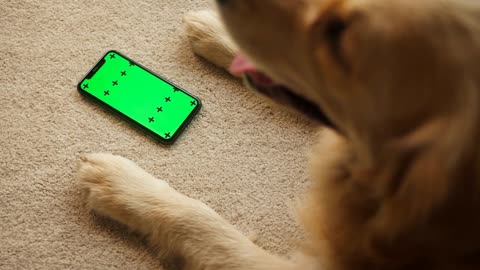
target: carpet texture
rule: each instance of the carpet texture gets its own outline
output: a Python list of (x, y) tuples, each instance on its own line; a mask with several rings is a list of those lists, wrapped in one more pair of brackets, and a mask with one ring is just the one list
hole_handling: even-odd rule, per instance
[[(82, 152), (109, 152), (122, 155), (133, 160), (157, 177), (164, 179), (181, 192), (205, 202), (245, 233), (256, 232), (259, 245), (275, 253), (285, 254), (301, 235), (288, 205), (306, 188), (306, 153), (314, 137), (315, 127), (302, 118), (283, 111), (249, 92), (237, 80), (192, 54), (182, 26), (184, 12), (213, 6), (206, 0), (140, 0), (136, 1), (92, 0), (67, 1), (55, 0), (3, 0), (0, 4), (0, 263), (0, 269), (162, 269), (162, 263), (151, 254), (141, 239), (114, 222), (88, 213), (82, 204), (74, 179), (75, 163)], [(202, 99), (204, 108), (174, 145), (165, 147), (123, 121), (81, 97), (76, 90), (76, 84), (108, 49), (116, 49), (156, 72), (170, 79)]]

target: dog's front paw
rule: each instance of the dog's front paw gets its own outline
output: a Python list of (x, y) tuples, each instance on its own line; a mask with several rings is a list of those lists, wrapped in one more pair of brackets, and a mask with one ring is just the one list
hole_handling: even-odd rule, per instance
[(231, 39), (219, 17), (219, 15), (213, 11), (203, 10), (205, 11), (189, 12), (184, 18), (184, 22), (186, 26), (186, 32), (192, 46), (193, 51), (197, 54), (203, 57), (214, 64), (227, 70), (233, 60), (235, 55), (238, 50), (235, 44)]
[(141, 214), (142, 205), (144, 204), (144, 199), (149, 197), (149, 193), (154, 192), (159, 195), (171, 189), (166, 182), (157, 179), (142, 169), (133, 162), (125, 158), (119, 156), (108, 154), (89, 154), (81, 157), (78, 167), (77, 174), (77, 181), (87, 206), (94, 211), (117, 220), (128, 225), (129, 221)]
[(275, 266), (275, 258), (253, 244), (232, 226), (211, 209), (199, 201), (190, 198), (176, 191), (165, 182), (157, 179), (139, 167), (133, 162), (122, 157), (108, 154), (90, 154), (82, 157), (79, 163), (77, 174), (78, 182), (88, 206), (95, 211), (118, 221), (144, 236), (162, 258), (176, 260), (180, 258), (184, 259), (188, 265), (183, 268), (194, 269), (251, 269), (252, 265), (261, 265), (266, 261), (273, 266), (268, 269), (292, 269), (285, 267), (281, 268)]

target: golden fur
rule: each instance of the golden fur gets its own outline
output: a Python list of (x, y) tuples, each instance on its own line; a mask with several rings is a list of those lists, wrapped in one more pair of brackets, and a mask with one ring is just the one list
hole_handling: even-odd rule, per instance
[(221, 67), (227, 69), (239, 47), (267, 74), (320, 106), (339, 128), (339, 132), (324, 130), (311, 156), (311, 177), (313, 184), (308, 199), (300, 210), (300, 216), (310, 240), (302, 250), (303, 256), (296, 260), (287, 260), (270, 254), (256, 246), (204, 204), (181, 194), (142, 170), (132, 162), (118, 156), (95, 154), (83, 157), (78, 170), (79, 183), (90, 208), (125, 224), (149, 238), (152, 245), (166, 247), (159, 252), (166, 257), (181, 262), (185, 269), (260, 270), (264, 269), (389, 270), (419, 269), (458, 270), (480, 269), (480, 155), (477, 140), (480, 136), (479, 105), (480, 97), (480, 5), (475, 0), (229, 0), (220, 9), (226, 26), (235, 42), (230, 39), (216, 13), (208, 11), (192, 13), (185, 18), (189, 37), (196, 52)]

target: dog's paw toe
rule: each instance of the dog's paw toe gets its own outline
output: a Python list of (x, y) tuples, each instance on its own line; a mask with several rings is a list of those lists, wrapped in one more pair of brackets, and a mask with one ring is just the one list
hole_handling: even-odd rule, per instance
[(138, 166), (133, 162), (123, 157), (109, 154), (88, 154), (82, 156), (79, 161), (76, 175), (78, 184), (84, 201), (89, 208), (104, 215), (115, 217), (115, 214), (122, 211), (122, 209), (128, 208), (128, 204), (130, 200), (134, 199), (137, 194), (156, 186), (163, 185), (168, 186), (166, 182), (156, 179)]
[(195, 53), (203, 57), (217, 66), (227, 69), (231, 63), (237, 50), (236, 46), (225, 29), (220, 19), (218, 14), (212, 11), (205, 10), (203, 11), (189, 12), (184, 18), (187, 36)]

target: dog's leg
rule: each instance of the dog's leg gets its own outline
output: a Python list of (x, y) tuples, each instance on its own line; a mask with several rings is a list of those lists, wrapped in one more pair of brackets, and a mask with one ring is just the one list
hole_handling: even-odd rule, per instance
[(239, 51), (236, 45), (232, 40), (223, 25), (218, 14), (214, 11), (204, 10), (205, 11), (190, 12), (183, 18), (186, 26), (186, 33), (192, 46), (193, 51), (197, 54), (218, 66), (225, 69), (228, 69), (233, 60), (235, 55)]
[(146, 237), (164, 259), (171, 259), (182, 262), (183, 269), (196, 270), (214, 269), (219, 270), (271, 270), (293, 269), (289, 262), (268, 253), (255, 245), (210, 208), (199, 201), (190, 198), (178, 192), (172, 188), (164, 181), (157, 179), (139, 167), (133, 162), (122, 157), (108, 154), (92, 154), (82, 157), (78, 167), (77, 178), (85, 200), (88, 207), (99, 213), (125, 224), (135, 231)]

